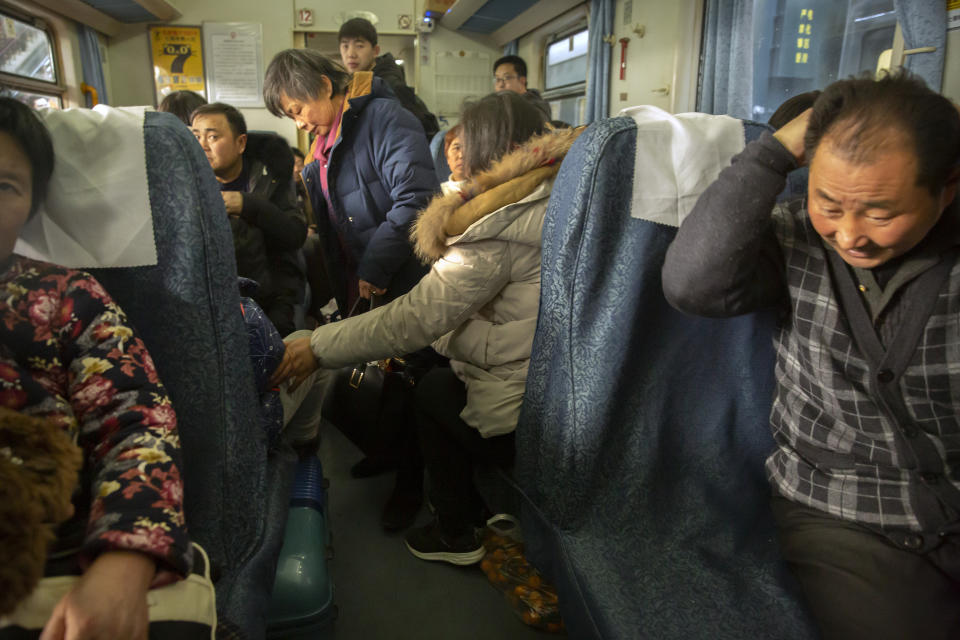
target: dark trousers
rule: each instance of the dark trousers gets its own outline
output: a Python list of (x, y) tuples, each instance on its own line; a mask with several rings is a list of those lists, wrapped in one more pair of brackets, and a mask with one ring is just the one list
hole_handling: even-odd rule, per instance
[(447, 535), (454, 537), (467, 533), (476, 523), (484, 505), (473, 483), (473, 473), (475, 464), (506, 466), (512, 465), (515, 453), (513, 433), (487, 438), (482, 437), (477, 429), (464, 422), (459, 416), (466, 403), (466, 388), (450, 368), (434, 368), (419, 382), (416, 394), (417, 421), (421, 448), (430, 480), (431, 500), (437, 511), (441, 526)]
[[(318, 236), (312, 235), (307, 238), (302, 249), (306, 265), (306, 274), (311, 293), (311, 307), (308, 311), (321, 325), (324, 321), (320, 309), (325, 306), (334, 295), (320, 249), (320, 242)], [(341, 313), (346, 313), (346, 309)]]
[(774, 497), (771, 503), (783, 556), (801, 585), (807, 602), (825, 640), (912, 640), (944, 640), (960, 638), (960, 540), (955, 536), (948, 537), (936, 548), (924, 554), (897, 547), (888, 538), (864, 526), (848, 522), (780, 497)]

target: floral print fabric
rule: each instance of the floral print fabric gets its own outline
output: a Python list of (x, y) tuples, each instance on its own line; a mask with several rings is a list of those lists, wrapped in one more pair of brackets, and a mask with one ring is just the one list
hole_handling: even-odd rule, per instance
[[(125, 315), (95, 279), (89, 274), (13, 255), (0, 269), (0, 406), (54, 420), (78, 442), (85, 454), (80, 486), (74, 497), (75, 516), (59, 532), (82, 531), (81, 558), (88, 562), (106, 550), (135, 550), (155, 557), (160, 569), (172, 569), (184, 576), (190, 569), (190, 549), (184, 520), (179, 441), (174, 410), (145, 347), (128, 324)], [(69, 547), (59, 538), (57, 549)]]

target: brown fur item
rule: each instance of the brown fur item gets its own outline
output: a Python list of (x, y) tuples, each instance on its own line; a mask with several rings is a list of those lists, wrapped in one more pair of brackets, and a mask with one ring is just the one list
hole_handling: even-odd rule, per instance
[(520, 147), (506, 154), (490, 168), (467, 181), (462, 194), (436, 195), (418, 217), (411, 230), (411, 239), (418, 257), (426, 263), (432, 263), (442, 257), (447, 248), (447, 238), (463, 233), (472, 223), (506, 205), (517, 202), (533, 192), (540, 183), (556, 174), (564, 157), (584, 128), (552, 130), (530, 139)]
[(78, 480), (82, 459), (80, 450), (56, 423), (0, 407), (0, 617), (15, 610), (16, 605), (33, 591), (43, 574), (49, 543), (53, 540), (55, 526), (72, 515), (71, 497)]

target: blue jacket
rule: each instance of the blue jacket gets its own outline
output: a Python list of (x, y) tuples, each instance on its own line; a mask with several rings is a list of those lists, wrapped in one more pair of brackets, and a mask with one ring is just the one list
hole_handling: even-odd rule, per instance
[(346, 312), (347, 285), (338, 233), (342, 236), (357, 268), (357, 277), (387, 290), (389, 300), (408, 291), (428, 270), (414, 255), (409, 236), (410, 228), (418, 213), (440, 189), (421, 124), (395, 98), (383, 81), (368, 72), (357, 72), (348, 87), (339, 135), (331, 151), (328, 181), (336, 223), (331, 222), (321, 187), (318, 162), (309, 162), (303, 173), (314, 210), (328, 274), (339, 306)]
[(278, 440), (283, 424), (283, 409), (278, 388), (270, 387), (269, 380), (281, 362), (285, 351), (285, 345), (279, 333), (262, 309), (252, 297), (258, 287), (257, 282), (240, 277), (239, 282), (241, 309), (247, 333), (250, 353), (250, 358), (259, 399), (259, 418), (271, 448)]

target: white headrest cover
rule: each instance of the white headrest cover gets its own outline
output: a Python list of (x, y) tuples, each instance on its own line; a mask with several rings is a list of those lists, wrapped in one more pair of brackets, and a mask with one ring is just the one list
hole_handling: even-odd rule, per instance
[(742, 151), (745, 145), (743, 123), (731, 117), (692, 113), (674, 115), (653, 106), (640, 106), (625, 109), (619, 114), (634, 118), (637, 125), (637, 138), (631, 216), (674, 227), (678, 227), (706, 188), (715, 181), (722, 169), (729, 165), (732, 157)]
[(21, 230), (14, 252), (25, 256), (74, 268), (155, 266), (157, 259), (148, 189), (143, 125), (145, 108), (113, 108), (101, 105), (93, 109), (43, 110), (38, 113), (52, 136), (55, 155), (55, 166), (45, 203), (37, 213)]

